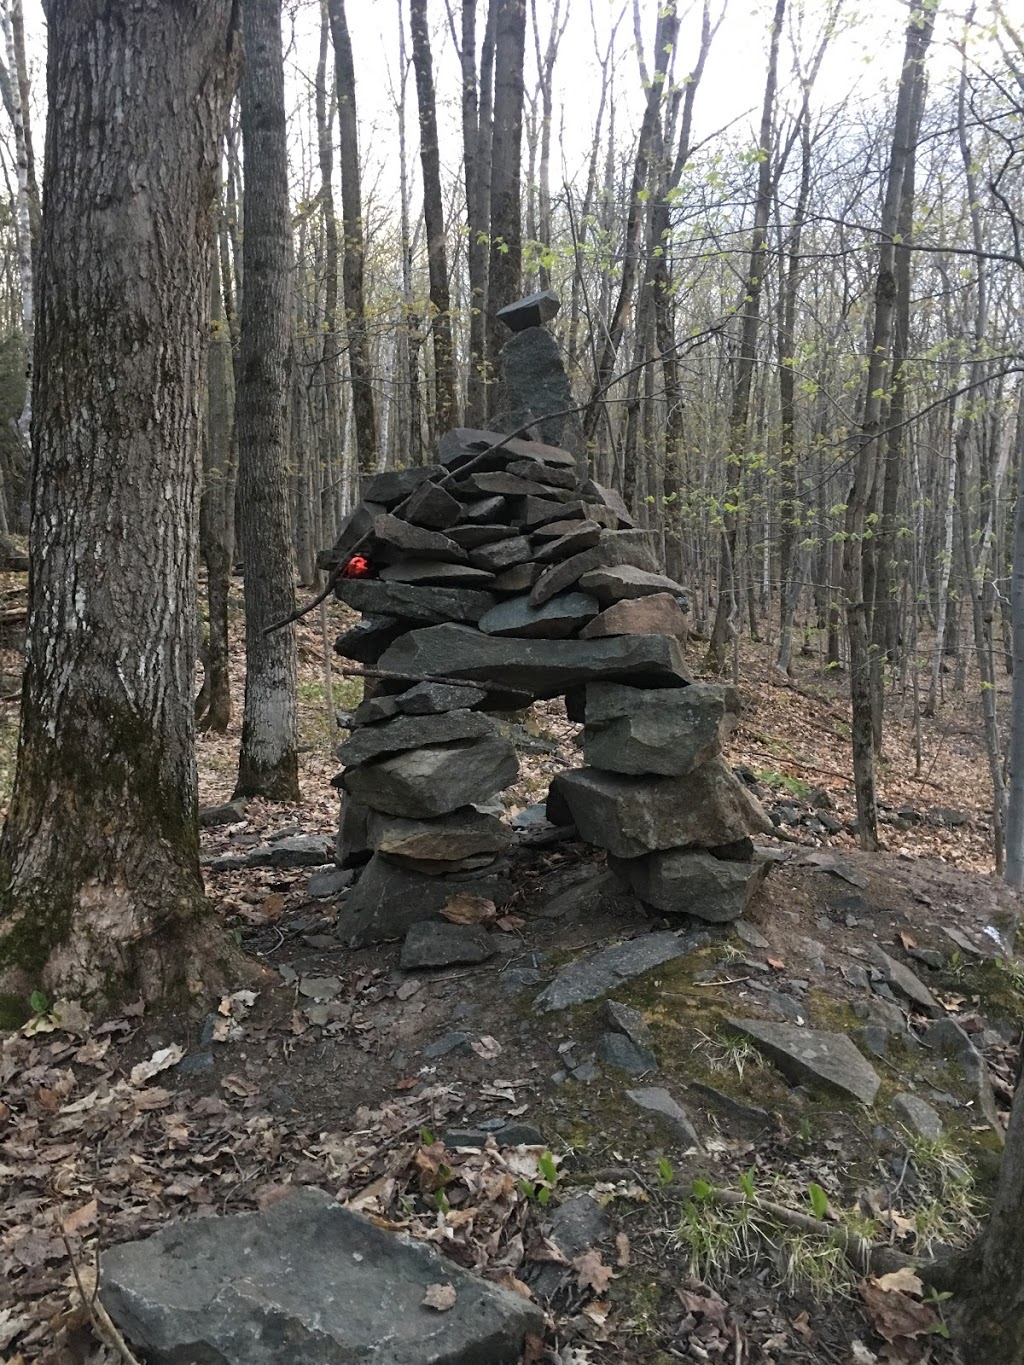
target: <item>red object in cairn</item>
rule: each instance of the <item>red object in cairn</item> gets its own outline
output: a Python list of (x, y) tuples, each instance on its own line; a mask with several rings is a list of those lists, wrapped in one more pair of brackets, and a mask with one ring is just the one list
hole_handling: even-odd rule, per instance
[(367, 559), (363, 555), (357, 554), (351, 557), (340, 571), (340, 578), (359, 578), (371, 576), (371, 568)]

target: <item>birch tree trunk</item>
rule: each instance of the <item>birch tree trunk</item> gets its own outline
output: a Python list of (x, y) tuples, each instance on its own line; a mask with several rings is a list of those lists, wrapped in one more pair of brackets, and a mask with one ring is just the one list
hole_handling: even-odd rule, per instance
[(289, 616), (294, 609), (295, 572), (287, 480), (290, 314), (289, 299), (290, 225), (280, 0), (246, 0), (244, 11), (245, 64), (241, 92), (244, 185), (243, 222), (244, 293), (242, 298), (240, 354), (236, 385), (236, 417), (239, 445), (239, 540), (244, 572), (246, 631), (246, 689), (236, 795), (298, 801), (295, 638), (293, 625), (265, 634), (266, 627)]
[(237, 70), (234, 6), (227, 0), (183, 0), (157, 6), (135, 0), (46, 0), (48, 30), (46, 165), (35, 358), (38, 383), (32, 429), (35, 469), (32, 494), (29, 632), (17, 774), (11, 808), (0, 845), (0, 990), (22, 999), (32, 990), (110, 1001), (127, 989), (151, 1001), (193, 987), (216, 966), (199, 865), (193, 710), (201, 411), (216, 164)]

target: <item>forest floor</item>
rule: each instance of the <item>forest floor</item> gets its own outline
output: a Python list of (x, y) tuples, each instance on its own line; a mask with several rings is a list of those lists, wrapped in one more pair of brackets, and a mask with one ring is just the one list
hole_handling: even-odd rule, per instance
[[(489, 918), (498, 952), (480, 967), (403, 972), (397, 944), (350, 952), (333, 936), (344, 901), (309, 895), (310, 869), (208, 872), (208, 890), (224, 925), (253, 961), (258, 981), (225, 996), (204, 1020), (151, 1017), (130, 1004), (111, 1020), (92, 1020), (72, 1005), (49, 1008), (3, 1041), (0, 1059), (0, 1360), (99, 1365), (125, 1358), (88, 1300), (99, 1250), (179, 1218), (265, 1208), (298, 1183), (315, 1183), (385, 1225), (434, 1242), (447, 1256), (542, 1302), (549, 1330), (529, 1343), (527, 1362), (721, 1362), (725, 1365), (915, 1365), (956, 1360), (945, 1326), (955, 1308), (909, 1277), (875, 1277), (848, 1263), (830, 1239), (765, 1211), (763, 1200), (913, 1254), (969, 1241), (985, 1212), (1012, 1088), (1024, 1007), (1024, 965), (1016, 956), (1018, 901), (991, 873), (988, 778), (975, 693), (954, 694), (920, 729), (921, 778), (915, 778), (913, 705), (890, 698), (881, 792), (887, 851), (867, 856), (854, 846), (845, 679), (800, 658), (792, 686), (773, 675), (768, 650), (743, 643), (739, 679), (748, 707), (729, 751), (779, 819), (779, 838), (761, 841), (776, 862), (740, 936), (724, 925), (701, 949), (624, 983), (614, 998), (639, 1010), (651, 1031), (659, 1069), (637, 1080), (594, 1060), (605, 1001), (539, 1014), (532, 1003), (541, 986), (570, 961), (659, 927), (604, 874), (602, 856), (574, 841), (517, 849), (509, 903)], [(727, 1024), (730, 1017), (803, 1018), (812, 1027), (851, 1034), (865, 1023), (866, 971), (879, 947), (913, 968), (987, 1059), (998, 1116), (986, 1120), (961, 1068), (917, 1041), (928, 1020), (905, 1006), (908, 1028), (872, 1061), (883, 1081), (873, 1106), (788, 1085)], [(333, 837), (337, 818), (335, 727), (324, 698), (322, 639), (315, 615), (300, 625), (302, 804), (280, 808), (252, 801), (240, 822), (203, 831), (207, 858), (302, 832)], [(543, 797), (552, 772), (581, 758), (563, 708), (553, 702), (535, 708), (536, 743), (506, 801), (510, 815)], [(199, 749), (201, 803), (212, 806), (231, 798), (242, 704), (240, 637), (235, 643), (235, 719), (227, 736), (203, 735)], [(695, 1149), (629, 1100), (629, 1086), (664, 1087), (685, 1106), (701, 1139)], [(925, 1099), (942, 1113), (942, 1136), (922, 1138), (892, 1106), (901, 1091)], [(351, 707), (362, 688), (332, 659), (334, 707)], [(501, 1145), (501, 1128), (529, 1124), (525, 1146)], [(482, 1149), (457, 1139), (466, 1128), (498, 1135)], [(0, 734), (9, 780), (12, 720)], [(717, 1201), (716, 1190), (747, 1196), (739, 1208)], [(347, 617), (331, 607), (331, 640)]]

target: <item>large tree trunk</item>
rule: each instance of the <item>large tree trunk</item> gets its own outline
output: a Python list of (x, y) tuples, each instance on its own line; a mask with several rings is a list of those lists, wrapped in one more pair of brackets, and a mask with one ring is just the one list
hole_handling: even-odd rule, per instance
[(129, 990), (151, 1000), (183, 988), (210, 966), (198, 850), (193, 708), (201, 409), (216, 163), (237, 67), (232, 0), (178, 0), (174, 5), (48, 0), (48, 117), (36, 342), (29, 636), (17, 774), (11, 809), (0, 846), (0, 986), (5, 992), (114, 997)]
[(424, 193), (424, 220), (426, 229), (430, 299), (433, 312), (431, 323), (434, 359), (435, 428), (439, 433), (458, 425), (455, 359), (453, 345), (439, 158), (438, 136), (426, 0), (410, 0), (410, 23), (419, 113), (420, 145)]
[(244, 571), (246, 626), (246, 690), (236, 795), (257, 795), (273, 800), (298, 801), (295, 637), (292, 625), (264, 634), (267, 627), (292, 615), (295, 577), (287, 481), (290, 227), (280, 0), (247, 0), (243, 14), (246, 59), (241, 92), (244, 194), (243, 225), (244, 287), (241, 317), (241, 347), (236, 389), (236, 416), (239, 444), (239, 539)]
[(342, 214), (344, 235), (343, 294), (346, 316), (353, 413), (359, 470), (364, 473), (374, 472), (378, 460), (377, 430), (364, 295), (364, 228), (362, 210), (354, 65), (344, 0), (327, 0), (335, 55), (339, 132), (339, 153), (342, 187)]

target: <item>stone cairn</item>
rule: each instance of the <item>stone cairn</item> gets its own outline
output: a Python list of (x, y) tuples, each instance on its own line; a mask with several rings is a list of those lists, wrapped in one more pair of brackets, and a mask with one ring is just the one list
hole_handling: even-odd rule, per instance
[(773, 826), (721, 757), (721, 743), (740, 712), (738, 694), (730, 687), (692, 683), (682, 652), (688, 624), (686, 589), (659, 572), (652, 533), (635, 528), (620, 495), (579, 474), (573, 454), (559, 447), (489, 431), (455, 429), (441, 438), (436, 465), (388, 471), (371, 478), (322, 565), (336, 572), (335, 596), (363, 614), (361, 621), (337, 639), (337, 653), (368, 667), (367, 699), (343, 723), (351, 734), (336, 752), (344, 764), (337, 862), (361, 871), (344, 904), (339, 934), (352, 947), (400, 937), (416, 922), (434, 919), (456, 894), (506, 901), (510, 887), (507, 853), (515, 837), (494, 797), (518, 775), (508, 716), (537, 700), (564, 695), (570, 719), (584, 722), (584, 768), (562, 772), (551, 785), (546, 813), (554, 825), (574, 825), (583, 839), (606, 850), (613, 870), (651, 907), (720, 921), (740, 915), (759, 876), (749, 835)]

